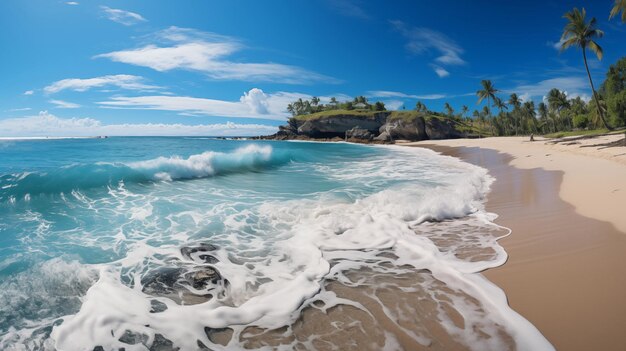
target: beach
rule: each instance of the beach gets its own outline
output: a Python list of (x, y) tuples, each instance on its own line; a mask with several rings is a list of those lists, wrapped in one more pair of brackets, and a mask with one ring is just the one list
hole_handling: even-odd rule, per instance
[(603, 148), (595, 145), (616, 140), (621, 136), (608, 136), (599, 138), (579, 140), (555, 145), (546, 140), (529, 141), (528, 137), (514, 137), (428, 141), (404, 144), (411, 146), (426, 147), (486, 168), (496, 178), (486, 204), (487, 210), (499, 214), (496, 223), (512, 229), (512, 234), (499, 241), (509, 255), (508, 261), (502, 266), (482, 272), (486, 277), (505, 291), (511, 307), (535, 325), (558, 350), (621, 350), (626, 343), (626, 301), (626, 218), (624, 208), (626, 201), (626, 151), (624, 147)]

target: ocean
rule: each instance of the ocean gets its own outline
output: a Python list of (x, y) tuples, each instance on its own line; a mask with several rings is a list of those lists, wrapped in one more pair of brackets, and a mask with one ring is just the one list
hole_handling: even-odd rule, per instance
[(553, 349), (535, 327), (509, 307), (504, 293), (479, 273), (504, 263), (508, 255), (496, 240), (511, 233), (493, 222), (498, 215), (484, 211), (484, 204), (492, 179), (486, 170), (422, 148), (331, 143), (230, 140), (194, 137), (114, 137), (102, 139), (0, 140), (0, 350), (139, 350), (336, 349), (387, 350), (404, 349), (545, 350)]

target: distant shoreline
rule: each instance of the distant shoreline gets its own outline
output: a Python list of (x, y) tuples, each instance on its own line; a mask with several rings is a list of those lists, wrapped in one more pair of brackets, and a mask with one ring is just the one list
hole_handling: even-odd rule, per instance
[(25, 137), (0, 137), (0, 140), (51, 140), (74, 139), (98, 139), (109, 138), (106, 136), (60, 136), (62, 137), (54, 136), (49, 136), (51, 137), (43, 136), (29, 136)]

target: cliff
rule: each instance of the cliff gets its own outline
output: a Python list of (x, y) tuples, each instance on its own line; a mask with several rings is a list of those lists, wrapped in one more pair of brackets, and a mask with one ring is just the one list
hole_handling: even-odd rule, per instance
[(281, 126), (276, 134), (259, 138), (264, 139), (287, 140), (346, 140), (356, 142), (367, 142), (392, 143), (396, 140), (410, 140), (410, 141), (476, 137), (489, 134), (460, 120), (413, 111), (364, 111), (333, 110), (307, 115), (302, 115), (290, 118), (287, 125)]

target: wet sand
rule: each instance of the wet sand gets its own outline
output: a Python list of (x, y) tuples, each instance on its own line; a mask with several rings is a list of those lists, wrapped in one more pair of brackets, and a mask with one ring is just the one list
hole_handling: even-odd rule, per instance
[[(503, 148), (497, 143), (522, 143), (520, 138), (493, 142), (483, 140), (428, 143), (412, 143), (418, 146), (426, 147), (486, 168), (496, 178), (487, 202), (487, 211), (498, 213), (497, 223), (512, 229), (512, 234), (500, 241), (510, 256), (505, 265), (484, 272), (485, 276), (505, 291), (512, 308), (534, 324), (558, 350), (626, 350), (626, 233), (619, 231), (626, 221), (626, 202), (621, 202), (621, 209), (612, 208), (624, 197), (619, 191), (626, 192), (626, 166), (604, 160), (601, 168), (588, 156), (547, 149), (538, 144), (524, 149), (511, 148), (518, 158), (495, 150)], [(574, 163), (560, 166), (549, 157), (537, 158), (552, 154)], [(590, 176), (580, 180), (581, 174), (572, 174), (572, 167), (586, 168)], [(596, 214), (613, 223), (587, 217)], [(619, 186), (621, 178), (624, 189), (612, 191), (610, 187)], [(464, 147), (461, 145), (480, 145), (481, 141), (486, 148)], [(562, 189), (564, 175), (568, 176), (568, 187)], [(511, 166), (511, 162), (518, 164), (523, 163), (523, 169)]]

